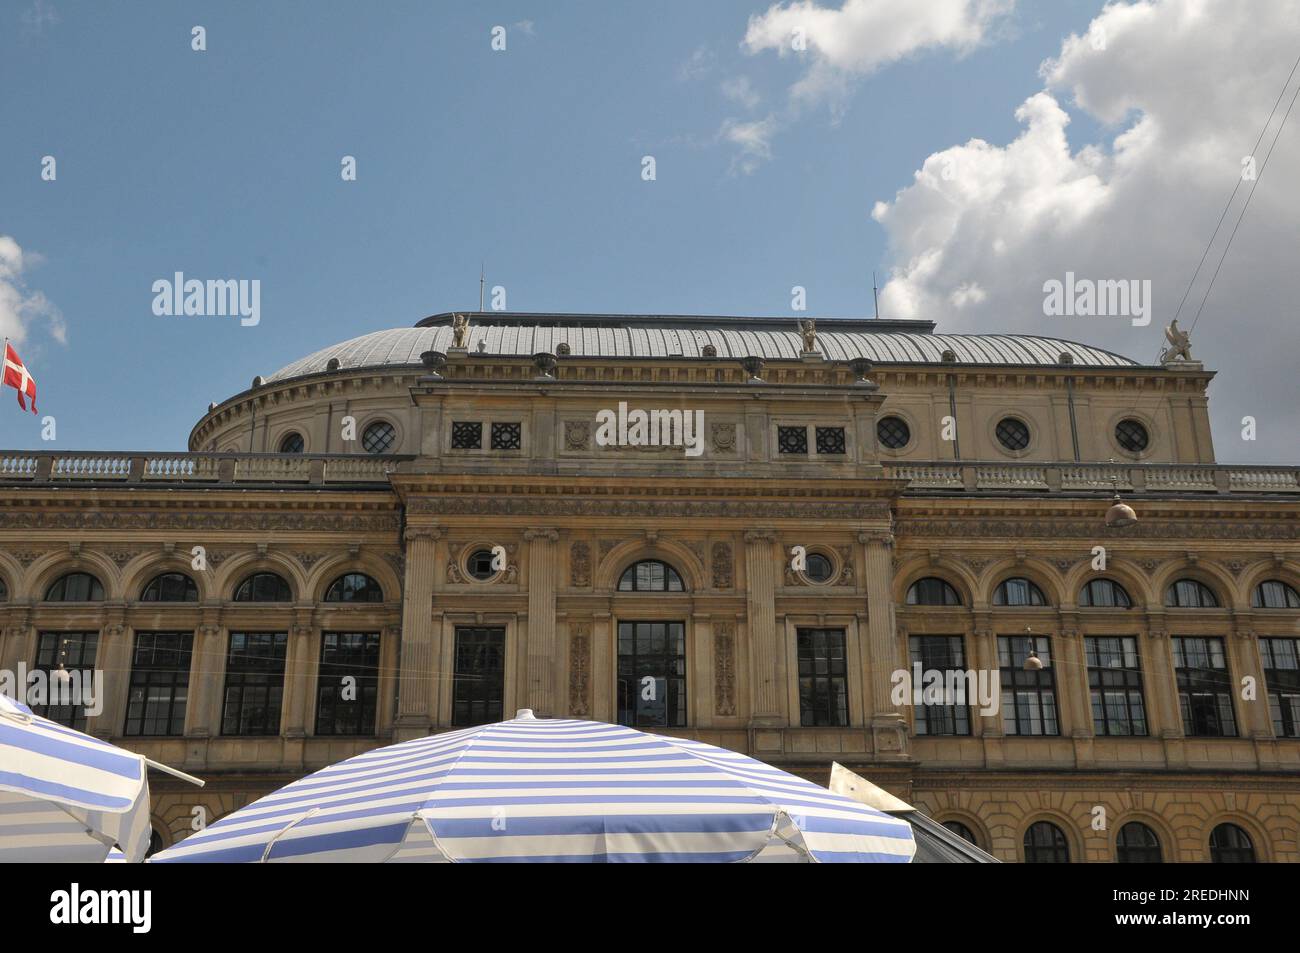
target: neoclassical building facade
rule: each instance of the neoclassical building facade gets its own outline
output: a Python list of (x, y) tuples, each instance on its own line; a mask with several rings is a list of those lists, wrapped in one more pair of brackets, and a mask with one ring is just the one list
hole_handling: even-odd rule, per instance
[[(375, 332), (313, 353), (207, 410), (192, 430), (187, 453), (0, 452), (0, 671), (102, 675), (103, 690), (87, 705), (48, 703), (46, 714), (208, 779), (201, 791), (155, 776), (156, 839), (162, 846), (300, 775), (379, 745), (534, 710), (540, 715), (616, 721), (727, 746), (823, 782), (841, 761), (1007, 861), (1300, 861), (1300, 468), (1217, 465), (1205, 397), (1213, 373), (1187, 360), (1152, 366), (1070, 341), (1024, 336), (937, 334), (931, 322), (647, 316), (478, 313), (429, 317), (414, 327)], [(1116, 493), (1137, 521), (1111, 511)]]

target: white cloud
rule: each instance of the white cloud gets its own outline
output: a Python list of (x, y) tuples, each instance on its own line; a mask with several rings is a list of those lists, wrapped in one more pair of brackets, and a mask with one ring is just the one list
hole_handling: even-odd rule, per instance
[(742, 75), (723, 80), (721, 89), (725, 97), (730, 100), (738, 103), (749, 110), (753, 110), (761, 102), (761, 96), (754, 88), (748, 77)]
[(694, 50), (689, 58), (678, 67), (677, 74), (678, 80), (682, 82), (691, 82), (704, 76), (713, 68), (714, 54), (706, 45), (700, 45)]
[(771, 140), (778, 127), (777, 119), (773, 116), (769, 116), (765, 119), (752, 121), (725, 120), (719, 132), (719, 138), (737, 147), (737, 154), (733, 160), (730, 170), (733, 174), (738, 171), (744, 174), (751, 174), (761, 162), (771, 158)]
[(26, 288), (23, 278), (24, 273), (40, 260), (38, 256), (25, 252), (12, 237), (0, 234), (0, 337), (7, 337), (20, 344), (26, 337), (31, 324), (35, 321), (43, 320), (49, 322), (51, 335), (60, 343), (66, 343), (66, 327), (60, 311), (39, 291), (31, 291)]
[[(770, 139), (777, 126), (789, 126), (809, 106), (827, 104), (833, 122), (839, 122), (856, 81), (889, 64), (920, 53), (942, 49), (962, 54), (988, 40), (991, 29), (1014, 7), (1014, 0), (844, 0), (839, 8), (819, 6), (814, 0), (798, 0), (775, 4), (763, 13), (750, 16), (741, 46), (750, 55), (774, 50), (780, 58), (793, 57), (805, 66), (803, 74), (789, 89), (789, 102), (769, 131), (762, 154), (742, 151), (732, 165), (750, 173), (771, 155)], [(729, 118), (723, 128), (738, 121)]]
[[(1197, 262), (1300, 50), (1294, 47), (1300, 0), (1246, 6), (1227, 0), (1151, 1), (1107, 5), (1083, 36), (1070, 36), (1041, 72), (1047, 88), (1019, 105), (1020, 136), (1002, 146), (975, 139), (931, 155), (892, 202), (878, 202), (872, 216), (886, 229), (893, 272), (880, 297), (885, 316), (933, 318), (949, 331), (1018, 331), (1086, 340), (1152, 363)], [(1295, 222), (1300, 220), (1300, 194), (1291, 174), (1300, 163), (1300, 113), (1297, 108), (1280, 138), (1192, 339), (1193, 355), (1221, 373), (1210, 390), (1218, 457), (1296, 463), (1300, 437), (1293, 362), (1299, 343), (1300, 270), (1295, 267)], [(1150, 327), (1135, 327), (1125, 318), (1044, 317), (1042, 284), (1071, 270), (1079, 277), (1152, 280), (1154, 312)], [(1187, 330), (1251, 182), (1245, 181), (1184, 310), (1179, 325)], [(1109, 127), (1112, 141), (1070, 147), (1066, 98)], [(1242, 416), (1258, 418), (1259, 441), (1240, 440)], [(1294, 79), (1257, 158), (1258, 164), (1297, 85)]]
[[(787, 4), (775, 4), (764, 13), (750, 18), (742, 45), (750, 54), (774, 49), (781, 57), (794, 55), (809, 62), (806, 73), (790, 91), (796, 100), (814, 101), (843, 92), (848, 78), (869, 74), (890, 63), (928, 50), (945, 49), (964, 54), (984, 41), (992, 24), (1012, 8), (1014, 0), (845, 0), (839, 9), (820, 6), (810, 0), (800, 0)], [(796, 49), (797, 39), (802, 38), (804, 51)]]

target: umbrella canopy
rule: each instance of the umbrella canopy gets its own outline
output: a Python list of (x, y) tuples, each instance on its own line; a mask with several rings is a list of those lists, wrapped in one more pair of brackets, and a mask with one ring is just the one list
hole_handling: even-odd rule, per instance
[(33, 714), (27, 706), (0, 695), (0, 862), (103, 862), (114, 844), (120, 844), (128, 861), (142, 861), (150, 841), (149, 800), (145, 758)]
[(536, 719), (525, 710), (512, 720), (428, 737), (372, 751), (314, 773), (239, 810), (151, 858), (151, 862), (381, 861), (672, 862), (801, 861), (810, 862), (908, 862), (916, 849), (909, 824), (741, 754), (694, 741), (653, 735), (622, 726), (576, 720)]

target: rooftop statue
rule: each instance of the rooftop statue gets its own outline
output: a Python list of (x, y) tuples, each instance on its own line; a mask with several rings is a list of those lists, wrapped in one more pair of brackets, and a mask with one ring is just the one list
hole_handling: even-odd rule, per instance
[(1160, 360), (1162, 364), (1181, 361), (1191, 361), (1189, 333), (1178, 329), (1176, 318), (1165, 328), (1165, 336), (1170, 345), (1162, 348), (1160, 354)]
[(811, 318), (805, 320), (797, 320), (798, 327), (803, 340), (803, 354), (817, 353), (815, 320)]
[(460, 349), (465, 349), (467, 345), (467, 341), (469, 326), (468, 317), (462, 313), (458, 313), (453, 316), (453, 348)]

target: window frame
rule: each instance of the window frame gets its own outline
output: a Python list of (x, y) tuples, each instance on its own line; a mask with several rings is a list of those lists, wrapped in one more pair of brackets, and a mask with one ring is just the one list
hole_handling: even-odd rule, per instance
[[(146, 738), (183, 736), (188, 708), (189, 685), (193, 661), (193, 631), (177, 630), (135, 631), (130, 658), (131, 664), (122, 736)], [(166, 690), (166, 730), (161, 732), (145, 732), (145, 726), (158, 720), (156, 715), (150, 719), (149, 711), (153, 702), (149, 692), (159, 690)], [(160, 650), (178, 655), (176, 664), (171, 665), (155, 661), (159, 651), (158, 640), (165, 637), (173, 638), (180, 643), (176, 648)], [(142, 664), (141, 655), (146, 638), (153, 643), (148, 650), (156, 658)], [(144, 692), (137, 714), (133, 714), (133, 708), (137, 703), (134, 696), (137, 690)]]
[[(334, 578), (325, 591), (322, 602), (332, 604), (371, 604), (382, 603), (386, 600), (382, 584), (372, 576), (360, 570), (349, 570)], [(364, 590), (347, 590), (343, 584), (351, 577), (361, 577), (367, 581), (367, 585)], [(343, 598), (342, 594), (346, 591), (350, 592), (365, 591), (378, 592), (378, 598), (369, 598), (359, 599), (351, 597)], [(338, 587), (339, 598), (331, 598)]]
[[(1098, 737), (1149, 737), (1150, 723), (1146, 712), (1141, 655), (1138, 637), (1119, 635), (1084, 636), (1084, 658), (1088, 681), (1089, 699), (1094, 735)], [(1123, 661), (1120, 666), (1104, 664), (1102, 648), (1113, 651), (1113, 647), (1101, 644), (1119, 642), (1118, 651)], [(1107, 696), (1119, 693), (1122, 697), (1123, 713), (1112, 718), (1112, 708)], [(1128, 725), (1129, 731), (1112, 731), (1112, 723)], [(1135, 730), (1140, 723), (1141, 730)]]
[[(916, 665), (920, 664), (923, 678), (926, 671), (934, 670), (944, 672), (944, 686), (948, 684), (947, 673), (953, 671), (961, 672), (966, 685), (964, 674), (968, 669), (963, 635), (911, 634), (908, 638), (908, 653), (909, 671), (915, 678)], [(913, 731), (917, 736), (932, 737), (970, 737), (974, 718), (972, 699), (968, 698), (964, 704), (924, 703), (913, 705)], [(946, 654), (946, 659), (930, 654), (926, 650), (940, 647)], [(936, 717), (940, 721), (937, 731), (930, 722)], [(924, 687), (912, 684), (912, 692)]]
[[(316, 707), (314, 721), (314, 735), (326, 737), (373, 737), (377, 730), (379, 702), (378, 686), (383, 644), (381, 633), (377, 631), (327, 631), (322, 633), (316, 687)], [(341, 639), (359, 639), (360, 645), (347, 647), (337, 653), (344, 661), (327, 658), (333, 640), (336, 651)], [(344, 677), (355, 677), (356, 698), (348, 701), (341, 698)], [(354, 725), (356, 730), (343, 730)]]
[[(226, 651), (226, 668), (223, 681), (220, 732), (223, 737), (275, 737), (281, 734), (284, 712), (288, 633), (284, 631), (231, 631), (228, 636)], [(270, 650), (279, 655), (241, 656), (242, 665), (235, 666), (235, 640), (244, 640), (245, 647), (250, 637), (262, 642), (270, 640)], [(261, 721), (259, 730), (246, 730), (252, 726), (245, 716), (245, 707), (257, 707), (257, 703), (248, 706), (248, 691), (255, 688), (257, 695), (265, 695), (263, 706), (265, 716)], [(228, 730), (231, 719), (231, 691), (237, 687), (238, 691), (236, 731)], [(258, 652), (267, 651), (264, 645), (252, 649)], [(270, 715), (273, 711), (274, 717), (273, 723)]]
[[(684, 728), (690, 725), (689, 662), (685, 620), (677, 619), (620, 618), (615, 628), (615, 723), (632, 728)], [(664, 723), (641, 720), (641, 712), (631, 697), (640, 698), (640, 683), (647, 677), (658, 679), (657, 671), (642, 671), (646, 665), (662, 664), (664, 688)], [(664, 626), (662, 637), (665, 647), (662, 652), (639, 652), (638, 639), (643, 637), (639, 627)], [(644, 638), (655, 639), (653, 628)], [(679, 646), (675, 652), (668, 648), (673, 642)], [(631, 653), (624, 651), (625, 646), (631, 646)]]
[[(292, 603), (294, 597), (292, 584), (281, 574), (273, 570), (265, 569), (259, 569), (246, 574), (235, 587), (232, 591), (231, 602), (245, 604), (251, 603), (272, 604), (279, 604)], [(284, 585), (286, 593), (285, 598), (253, 598), (253, 581), (259, 577), (273, 577)], [(250, 587), (249, 596), (241, 598), (240, 594), (246, 585)]]
[[(42, 602), (65, 603), (95, 603), (105, 601), (106, 591), (101, 579), (95, 574), (86, 570), (70, 570), (59, 575), (46, 586)], [(81, 599), (66, 599), (67, 582), (74, 577), (83, 577), (91, 580), (87, 598)], [(59, 584), (63, 584), (63, 598), (54, 598), (50, 595)], [(94, 597), (98, 591), (98, 598)]]
[[(1004, 736), (1020, 738), (1057, 737), (1061, 735), (1061, 706), (1058, 698), (1052, 661), (1051, 640), (1049, 636), (1031, 635), (997, 635), (997, 645), (1001, 703)], [(1029, 653), (1017, 654), (1017, 644), (1032, 640), (1033, 646), (1044, 666), (1038, 670), (1025, 670), (1023, 664)], [(1033, 711), (1027, 711), (1022, 719), (1021, 695), (1032, 698)], [(1039, 731), (1031, 730), (1036, 724), (1043, 729)], [(1053, 730), (1047, 731), (1049, 721)]]
[[(673, 565), (664, 560), (656, 558), (647, 558), (634, 561), (621, 572), (615, 590), (621, 593), (663, 593), (670, 594), (686, 592), (685, 580)], [(663, 569), (664, 588), (643, 588), (639, 585), (640, 573), (636, 570), (643, 565), (657, 565)], [(631, 573), (631, 586), (624, 588), (623, 582), (628, 579)], [(675, 578), (678, 588), (672, 588), (672, 582)]]
[[(1223, 637), (1205, 636), (1172, 636), (1171, 650), (1180, 715), (1185, 738), (1235, 738), (1240, 736), (1240, 726), (1234, 702), (1235, 690), (1226, 641)], [(1206, 643), (1206, 656), (1211, 663), (1216, 659), (1215, 646), (1223, 662), (1223, 667), (1180, 665), (1180, 659), (1187, 660), (1187, 646), (1193, 642)], [(1220, 730), (1216, 732), (1195, 730), (1212, 713), (1217, 719), (1222, 730), (1225, 714), (1225, 701), (1229, 731)], [(1194, 699), (1213, 696), (1213, 712), (1206, 713), (1204, 701), (1197, 705)]]
[[(151, 578), (141, 590), (138, 601), (153, 603), (195, 603), (199, 601), (199, 593), (197, 583), (188, 573), (173, 569), (169, 569), (158, 573)], [(162, 582), (166, 577), (178, 577), (184, 580), (186, 584), (184, 597), (180, 599), (172, 599), (162, 598), (163, 591)], [(158, 583), (158, 598), (149, 598), (149, 592)]]
[[(453, 632), (452, 653), (452, 680), (450, 724), (454, 727), (470, 727), (504, 720), (505, 682), (508, 634), (505, 625), (456, 625)], [(462, 663), (473, 654), (478, 662), (486, 659), (488, 663), (481, 671), (464, 667)], [(482, 709), (482, 718), (478, 721), (472, 713), (476, 706)], [(485, 688), (487, 692), (472, 690)]]
[[(800, 626), (795, 629), (795, 660), (797, 673), (800, 727), (848, 727), (850, 722), (849, 694), (848, 645), (846, 630), (842, 627), (812, 627)], [(817, 640), (819, 636), (826, 644), (826, 653), (823, 658), (817, 655)], [(829, 644), (837, 638), (838, 645)], [(818, 670), (824, 664), (825, 671)], [(833, 654), (838, 647), (838, 656)]]
[[(1046, 608), (1052, 605), (1042, 587), (1029, 576), (1008, 576), (1000, 581), (994, 588), (992, 604), (994, 608)], [(1010, 590), (1006, 587), (1011, 583), (1023, 583), (1027, 586), (1028, 602), (1020, 603), (1014, 603), (1007, 601)], [(1036, 597), (1039, 601), (1035, 602)]]

